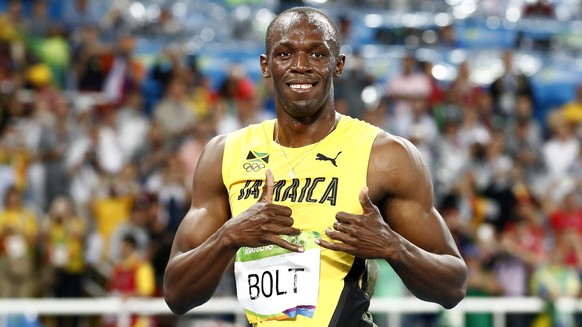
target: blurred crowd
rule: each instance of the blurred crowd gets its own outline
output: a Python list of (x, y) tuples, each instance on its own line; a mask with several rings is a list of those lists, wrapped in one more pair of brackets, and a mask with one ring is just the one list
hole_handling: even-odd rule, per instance
[[(90, 10), (90, 0), (74, 0), (71, 14), (58, 23), (47, 18), (47, 2), (35, 0), (30, 15), (23, 14), (21, 1), (8, 1), (6, 11), (0, 14), (0, 298), (32, 297), (159, 296), (163, 274), (175, 231), (190, 205), (191, 179), (203, 147), (210, 138), (275, 116), (270, 80), (255, 80), (237, 63), (225, 68), (225, 79), (217, 83), (200, 71), (197, 55), (185, 54), (173, 47), (164, 48), (156, 59), (147, 63), (135, 56), (136, 35), (123, 28), (121, 16), (113, 10), (101, 16)], [(421, 152), (434, 178), (435, 202), (469, 266), (468, 296), (539, 296), (551, 301), (562, 296), (580, 296), (582, 271), (582, 85), (578, 86), (577, 98), (551, 110), (543, 120), (534, 118), (535, 95), (527, 77), (515, 69), (512, 49), (503, 52), (504, 72), (490, 85), (475, 84), (469, 64), (459, 63), (456, 79), (446, 84), (433, 78), (431, 62), (417, 60), (412, 50), (402, 58), (400, 73), (387, 79), (379, 101), (362, 101), (362, 93), (377, 82), (366, 69), (358, 53), (350, 55), (344, 76), (335, 81), (337, 111), (359, 118), (412, 141)], [(176, 35), (180, 30), (167, 11), (159, 19), (139, 32), (152, 36)], [(576, 317), (511, 315), (511, 326), (528, 326), (551, 319), (572, 327)], [(404, 296), (406, 291), (383, 265), (383, 281), (379, 282), (376, 296)], [(490, 315), (467, 315), (467, 326), (491, 326)], [(177, 322), (132, 317), (133, 326), (173, 324)], [(234, 295), (233, 280), (226, 275), (217, 295)], [(50, 319), (46, 325), (78, 326), (79, 318)], [(115, 321), (102, 318), (102, 324), (115, 325)], [(428, 317), (419, 326), (432, 326)], [(345, 41), (349, 30), (340, 29)]]

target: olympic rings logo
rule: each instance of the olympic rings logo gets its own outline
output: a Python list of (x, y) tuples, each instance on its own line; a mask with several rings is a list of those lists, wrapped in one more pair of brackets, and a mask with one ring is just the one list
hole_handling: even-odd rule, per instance
[(243, 170), (244, 168), (246, 172), (257, 172), (264, 168), (265, 168), (265, 164), (261, 163), (244, 163), (243, 166)]

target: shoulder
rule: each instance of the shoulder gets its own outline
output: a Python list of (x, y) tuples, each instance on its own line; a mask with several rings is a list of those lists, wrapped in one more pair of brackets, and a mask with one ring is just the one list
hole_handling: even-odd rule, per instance
[(407, 139), (385, 132), (381, 132), (377, 136), (373, 145), (371, 156), (376, 159), (381, 159), (381, 161), (388, 161), (396, 166), (400, 166), (410, 160), (414, 160), (419, 154), (417, 148)]
[(375, 139), (370, 156), (368, 175), (368, 179), (370, 191), (378, 199), (383, 199), (387, 197), (414, 197), (420, 194), (428, 194), (432, 200), (432, 183), (428, 168), (417, 148), (407, 139), (384, 132), (382, 132)]
[(221, 163), (227, 149), (237, 146), (239, 142), (244, 142), (250, 138), (265, 131), (269, 123), (273, 125), (273, 121), (267, 121), (257, 124), (252, 124), (246, 127), (224, 134), (220, 134), (215, 136), (206, 144), (200, 160), (203, 163), (211, 161), (214, 166), (220, 166), (216, 163)]
[(207, 142), (201, 155), (198, 165), (201, 169), (205, 169), (215, 167), (220, 167), (224, 153), (225, 144), (229, 134), (220, 134), (215, 136)]

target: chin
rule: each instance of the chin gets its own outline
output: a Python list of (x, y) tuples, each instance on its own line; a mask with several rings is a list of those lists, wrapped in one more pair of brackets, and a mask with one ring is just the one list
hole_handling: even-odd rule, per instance
[(312, 116), (317, 110), (312, 106), (294, 106), (291, 108), (289, 108), (285, 111), (291, 116), (297, 118), (304, 118)]
[(285, 106), (285, 111), (293, 117), (298, 118), (304, 118), (309, 117), (318, 112), (322, 108), (322, 104), (318, 102), (311, 100), (303, 100), (301, 101), (294, 101)]

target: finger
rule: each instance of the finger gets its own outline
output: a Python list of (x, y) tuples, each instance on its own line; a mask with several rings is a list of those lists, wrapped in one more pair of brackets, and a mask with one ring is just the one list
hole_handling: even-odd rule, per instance
[(283, 235), (296, 236), (300, 234), (301, 230), (297, 228), (291, 227), (291, 225), (276, 225), (270, 224), (264, 228), (263, 233), (266, 233), (276, 235)]
[(332, 242), (321, 239), (315, 239), (315, 243), (322, 247), (335, 251), (339, 251), (348, 253), (350, 249), (351, 248), (347, 245), (343, 243), (337, 242)]
[(357, 222), (358, 219), (361, 219), (361, 215), (354, 214), (346, 212), (339, 212), (335, 214), (336, 222), (335, 224), (334, 222), (334, 227), (338, 223), (348, 225), (352, 223)]
[(304, 252), (304, 248), (301, 246), (293, 244), (277, 236), (271, 236), (273, 237), (268, 237), (267, 240), (272, 244), (277, 245), (285, 249), (295, 252)]
[(351, 224), (350, 226), (349, 220), (339, 220), (335, 222), (334, 222), (332, 226), (334, 230), (341, 232), (345, 232), (351, 229)]
[(372, 212), (376, 210), (375, 206), (372, 202), (369, 197), (369, 189), (366, 185), (366, 187), (363, 187), (359, 195), (359, 200), (364, 212), (363, 211), (364, 214)]
[(350, 233), (346, 233), (329, 228), (326, 228), (325, 233), (332, 241), (338, 241), (347, 244), (353, 244), (357, 243), (357, 241)]
[(261, 196), (259, 200), (259, 202), (270, 203), (272, 203), (274, 188), (274, 178), (270, 169), (266, 169), (265, 184), (264, 184)]
[(269, 207), (273, 209), (275, 214), (278, 216), (280, 216), (285, 219), (290, 221), (292, 225), (294, 221), (291, 217), (293, 212), (292, 213), (292, 209), (286, 206), (273, 204), (270, 204)]

